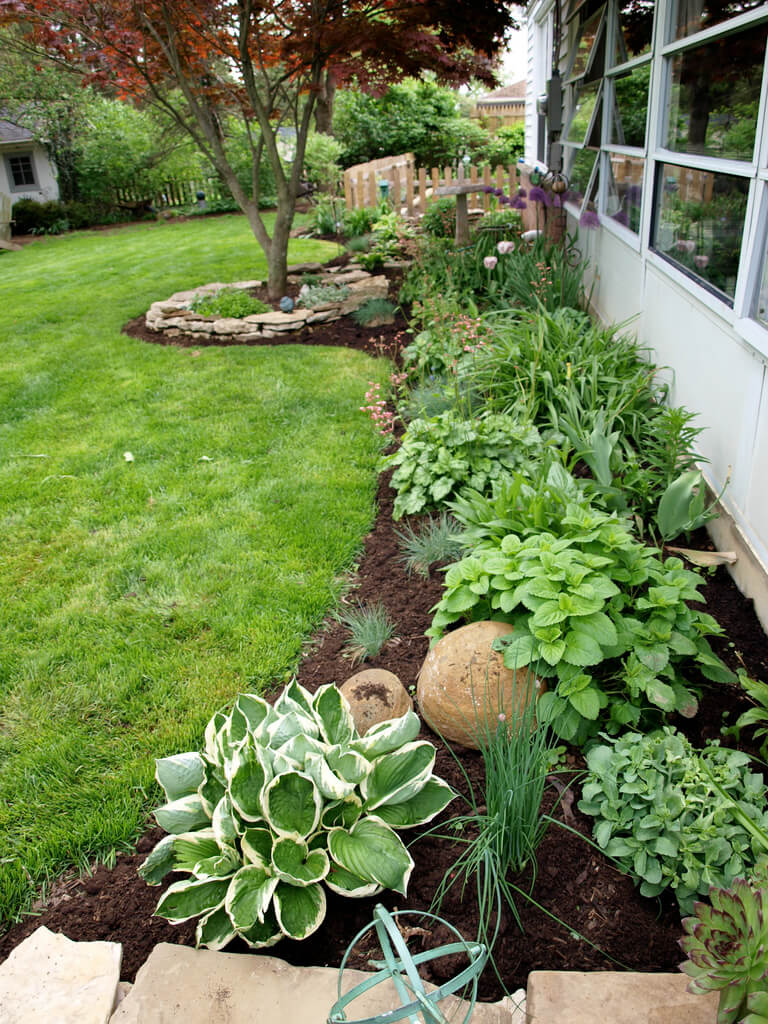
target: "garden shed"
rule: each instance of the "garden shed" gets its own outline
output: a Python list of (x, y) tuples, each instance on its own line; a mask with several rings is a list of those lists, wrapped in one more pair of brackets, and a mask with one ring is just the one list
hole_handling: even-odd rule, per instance
[(35, 137), (31, 131), (8, 120), (0, 120), (0, 192), (9, 195), (12, 202), (21, 199), (30, 199), (38, 201), (56, 200), (60, 196), (54, 167), (44, 146)]
[(525, 115), (526, 81), (522, 80), (479, 97), (476, 102), (476, 114), (491, 129), (496, 129), (504, 125), (511, 125), (524, 121)]
[(695, 0), (536, 0), (528, 6), (528, 84), (526, 102), (526, 161), (564, 172), (569, 185), (565, 197), (569, 231), (580, 227), (579, 246), (588, 260), (594, 312), (608, 322), (632, 320), (630, 328), (667, 369), (672, 404), (701, 410), (703, 469), (715, 494), (728, 485), (721, 500), (726, 514), (711, 525), (716, 545), (739, 553), (733, 572), (741, 589), (754, 600), (763, 624), (768, 624), (768, 407), (765, 366), (768, 361), (768, 75), (766, 68), (768, 5), (755, 0), (736, 3)]

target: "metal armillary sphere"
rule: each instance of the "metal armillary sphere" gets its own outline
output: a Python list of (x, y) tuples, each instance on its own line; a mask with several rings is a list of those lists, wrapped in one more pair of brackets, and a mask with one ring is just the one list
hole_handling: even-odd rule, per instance
[[(328, 1024), (379, 1024), (407, 1020), (412, 1024), (449, 1024), (439, 1005), (442, 1000), (471, 984), (469, 1008), (461, 1024), (469, 1023), (476, 1002), (478, 979), (487, 961), (488, 951), (483, 944), (464, 940), (456, 928), (437, 916), (419, 911), (402, 911), (391, 914), (379, 903), (374, 909), (373, 921), (358, 933), (347, 948), (339, 970), (338, 997), (328, 1016)], [(423, 919), (428, 918), (446, 927), (457, 937), (457, 941), (414, 955), (410, 953), (398, 925), (398, 920), (408, 916)], [(352, 951), (365, 934), (375, 928), (383, 959), (370, 961), (370, 965), (378, 969), (375, 974), (343, 995), (342, 988), (344, 969)], [(376, 986), (389, 980), (393, 983), (401, 1004), (399, 1008), (393, 1007), (380, 1015), (349, 1021), (345, 1013), (346, 1007), (356, 999)], [(468, 965), (452, 979), (428, 994), (418, 971), (419, 965), (438, 958), (457, 954), (466, 954)]]

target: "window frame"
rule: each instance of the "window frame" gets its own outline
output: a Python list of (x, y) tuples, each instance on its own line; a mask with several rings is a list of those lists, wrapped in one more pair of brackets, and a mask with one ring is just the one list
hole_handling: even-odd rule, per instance
[[(31, 191), (39, 191), (40, 181), (35, 159), (34, 151), (30, 149), (17, 152), (8, 152), (4, 154), (9, 191), (14, 194)], [(33, 178), (33, 182), (20, 185), (16, 185), (12, 164), (12, 160), (27, 157)]]

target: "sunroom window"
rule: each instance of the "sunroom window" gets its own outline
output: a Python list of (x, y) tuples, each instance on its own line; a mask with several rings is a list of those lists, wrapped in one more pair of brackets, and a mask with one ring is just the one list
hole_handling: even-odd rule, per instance
[(729, 19), (756, 9), (763, 5), (764, 0), (741, 0), (741, 2), (723, 2), (723, 0), (713, 0), (709, 3), (704, 0), (676, 0), (674, 7), (673, 29), (672, 38), (679, 39), (689, 36), (722, 23)]

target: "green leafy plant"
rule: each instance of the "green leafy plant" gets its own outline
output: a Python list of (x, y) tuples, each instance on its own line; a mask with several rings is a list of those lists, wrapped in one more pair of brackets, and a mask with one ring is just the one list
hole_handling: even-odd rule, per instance
[(359, 258), (359, 254), (364, 254), (368, 252), (372, 243), (371, 236), (366, 234), (350, 237), (345, 243), (347, 248), (350, 252), (357, 253)]
[(722, 494), (718, 495), (708, 506), (707, 501), (707, 490), (703, 475), (699, 470), (688, 470), (671, 482), (664, 492), (660, 499), (656, 516), (656, 521), (662, 538), (666, 541), (673, 539), (681, 533), (687, 534), (703, 525), (710, 520), (717, 517), (716, 506)]
[(390, 485), (398, 491), (393, 510), (393, 518), (398, 519), (404, 514), (412, 514), (445, 501), (466, 486), (482, 492), (504, 473), (519, 469), (533, 456), (541, 450), (538, 431), (529, 424), (521, 423), (516, 417), (499, 414), (491, 414), (475, 420), (462, 419), (454, 412), (449, 410), (429, 420), (417, 419), (410, 423), (398, 450), (383, 460), (383, 467), (396, 466)]
[(743, 669), (738, 669), (737, 674), (740, 685), (755, 706), (742, 713), (731, 728), (725, 731), (738, 735), (742, 729), (755, 726), (754, 737), (755, 741), (762, 740), (760, 751), (762, 757), (768, 761), (768, 684), (761, 681), (750, 678)]
[(604, 719), (613, 731), (676, 711), (690, 718), (697, 710), (697, 699), (683, 673), (686, 664), (696, 665), (707, 680), (732, 683), (736, 678), (713, 652), (705, 636), (722, 632), (712, 617), (690, 608), (688, 602), (702, 601), (698, 588), (700, 574), (686, 569), (679, 558), (663, 558), (634, 537), (627, 521), (593, 508), (569, 503), (555, 533), (534, 533), (524, 539), (515, 534), (492, 537), (447, 570), (444, 592), (427, 635), (438, 638), (453, 621), (497, 619), (508, 621), (515, 626), (513, 638), (504, 642), (504, 661), (510, 669), (536, 664), (539, 675), (558, 680), (539, 701), (540, 713), (563, 739), (580, 744), (596, 732)]
[(376, 656), (394, 635), (394, 625), (384, 605), (379, 602), (364, 604), (358, 602), (356, 605), (338, 614), (336, 619), (349, 630), (350, 636), (345, 645), (345, 650), (355, 663)]
[(352, 319), (361, 326), (368, 326), (376, 321), (380, 321), (392, 318), (397, 310), (397, 305), (384, 298), (373, 298), (366, 301), (365, 303), (352, 313)]
[(374, 223), (378, 216), (385, 211), (379, 207), (359, 207), (345, 210), (343, 220), (345, 234), (352, 237), (365, 235), (371, 232)]
[(342, 303), (350, 295), (349, 286), (330, 283), (319, 284), (303, 286), (299, 298), (299, 303), (306, 308), (316, 308), (326, 305)]
[(269, 312), (271, 308), (263, 302), (255, 298), (242, 289), (227, 288), (220, 290), (212, 295), (203, 297), (195, 300), (190, 307), (193, 311), (205, 316), (242, 318), (246, 316)]
[(420, 229), (434, 237), (451, 238), (455, 234), (456, 204), (455, 197), (444, 197), (430, 204), (426, 209), (419, 222)]
[(338, 234), (341, 226), (341, 218), (343, 214), (343, 201), (333, 196), (322, 194), (317, 200), (312, 215), (312, 230), (314, 234), (324, 236), (334, 236)]
[(639, 883), (642, 895), (654, 896), (671, 887), (683, 912), (690, 912), (696, 894), (706, 894), (710, 886), (726, 886), (750, 869), (763, 849), (755, 834), (740, 821), (740, 814), (752, 819), (761, 829), (768, 825), (768, 813), (765, 806), (766, 788), (760, 775), (751, 771), (748, 755), (713, 744), (701, 751), (695, 750), (686, 738), (669, 726), (648, 735), (631, 733), (592, 748), (587, 755), (588, 775), (579, 808), (596, 819), (592, 835), (600, 848)]
[[(695, 995), (720, 991), (717, 1024), (735, 1024), (738, 1020), (757, 1024), (768, 1012), (768, 862), (761, 856), (750, 878), (736, 878), (729, 888), (711, 887), (709, 891), (710, 904), (696, 902), (693, 906), (693, 916), (685, 918), (682, 923), (685, 934), (680, 944), (689, 959), (680, 965), (680, 969), (692, 979), (687, 989)], [(749, 1016), (744, 1016), (747, 1010), (753, 1011)]]
[(401, 559), (409, 573), (416, 573), (426, 578), (432, 566), (448, 563), (459, 557), (462, 551), (462, 529), (447, 513), (443, 512), (436, 518), (430, 518), (415, 529), (408, 525), (402, 530), (395, 531), (402, 554)]
[(198, 917), (197, 944), (220, 950), (238, 935), (254, 948), (270, 946), (284, 936), (300, 940), (318, 929), (327, 911), (324, 884), (335, 893), (355, 897), (370, 896), (386, 888), (405, 894), (414, 861), (393, 829), (411, 828), (428, 822), (454, 798), (450, 787), (432, 774), (436, 750), (429, 742), (415, 742), (421, 723), (414, 713), (372, 727), (363, 738), (357, 735), (348, 704), (333, 684), (322, 687), (313, 696), (293, 681), (272, 706), (256, 695), (240, 694), (230, 714), (217, 713), (206, 728), (204, 752), (180, 754), (157, 761), (156, 775), (168, 801), (154, 812), (156, 820), (170, 834), (161, 840), (139, 869), (148, 884), (158, 884), (170, 870), (191, 876), (170, 885), (154, 912), (175, 924)]

